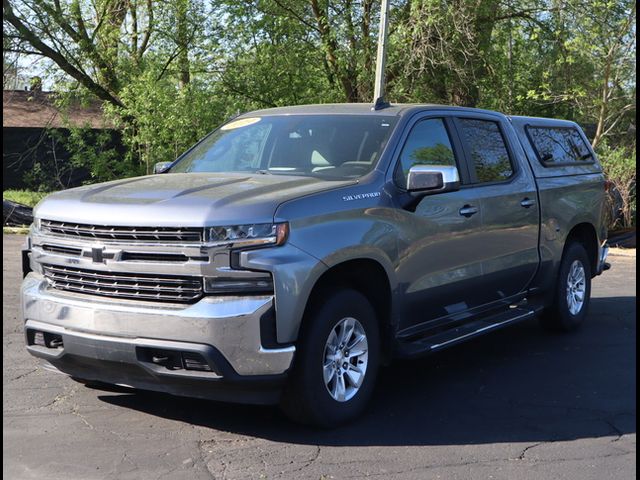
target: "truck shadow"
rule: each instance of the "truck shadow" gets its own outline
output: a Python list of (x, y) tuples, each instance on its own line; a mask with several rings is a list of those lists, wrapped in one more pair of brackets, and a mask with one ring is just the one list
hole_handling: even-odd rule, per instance
[(363, 416), (353, 423), (334, 430), (316, 430), (292, 424), (275, 408), (236, 405), (173, 397), (154, 393), (119, 394), (101, 394), (100, 399), (106, 403), (214, 429), (289, 443), (336, 446), (460, 445), (505, 442), (540, 442), (620, 435), (635, 432), (635, 301), (635, 297), (593, 298), (589, 318), (581, 330), (567, 336), (543, 332), (534, 321), (520, 324), (421, 360), (397, 362), (382, 369), (371, 406)]

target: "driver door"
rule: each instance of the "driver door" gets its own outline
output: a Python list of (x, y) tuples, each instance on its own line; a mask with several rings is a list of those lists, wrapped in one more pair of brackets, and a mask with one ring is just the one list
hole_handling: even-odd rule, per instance
[(458, 141), (453, 121), (446, 116), (426, 115), (417, 119), (409, 128), (393, 174), (395, 185), (402, 190), (406, 186), (407, 173), (413, 165), (446, 165), (458, 167), (461, 183), (461, 190), (426, 195), (419, 199), (413, 211), (405, 208), (399, 211), (404, 224), (398, 242), (399, 257), (397, 272), (403, 298), (400, 330), (417, 326), (448, 315), (460, 314), (483, 303), (482, 257), (481, 253), (482, 222), (479, 199), (474, 188), (464, 188), (469, 182), (469, 174), (461, 146)]

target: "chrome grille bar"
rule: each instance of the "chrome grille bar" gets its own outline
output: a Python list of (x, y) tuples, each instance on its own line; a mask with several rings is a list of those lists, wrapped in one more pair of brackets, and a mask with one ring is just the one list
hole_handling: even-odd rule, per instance
[(185, 303), (194, 301), (201, 297), (203, 289), (201, 279), (196, 277), (183, 277), (160, 275), (135, 274), (103, 272), (52, 265), (43, 265), (43, 271), (51, 286), (58, 289), (103, 296), (144, 300), (167, 301)]
[(45, 251), (54, 253), (67, 255), (72, 256), (82, 256), (82, 249), (57, 245), (44, 244), (41, 248)]
[(167, 227), (137, 227), (115, 226), (103, 226), (54, 221), (52, 220), (42, 219), (40, 223), (40, 227), (43, 231), (56, 235), (79, 238), (99, 239), (115, 241), (128, 241), (135, 240), (149, 242), (159, 242), (200, 243), (203, 239), (203, 229), (197, 228)]

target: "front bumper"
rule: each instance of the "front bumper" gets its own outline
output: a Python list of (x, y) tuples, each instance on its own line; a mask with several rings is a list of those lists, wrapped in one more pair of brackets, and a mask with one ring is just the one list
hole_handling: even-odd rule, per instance
[[(206, 297), (193, 305), (168, 306), (135, 301), (115, 301), (84, 295), (52, 290), (40, 275), (33, 272), (27, 275), (22, 286), (22, 307), (28, 351), (33, 355), (44, 359), (60, 371), (79, 379), (116, 384), (179, 395), (249, 403), (275, 403), (278, 398), (278, 389), (292, 363), (295, 347), (290, 345), (264, 348), (265, 331), (273, 321), (273, 296), (237, 297)], [(187, 369), (186, 358), (197, 359), (198, 365), (211, 371)], [(57, 338), (55, 347), (34, 339), (39, 331), (39, 337)], [(158, 361), (169, 356), (173, 361)]]

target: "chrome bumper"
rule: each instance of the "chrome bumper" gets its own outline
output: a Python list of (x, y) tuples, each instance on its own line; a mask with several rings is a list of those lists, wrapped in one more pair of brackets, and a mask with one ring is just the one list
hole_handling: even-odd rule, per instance
[[(85, 379), (127, 384), (128, 381), (116, 382), (117, 374), (106, 366), (120, 365), (138, 371), (131, 386), (176, 393), (173, 388), (162, 388), (162, 384), (174, 379), (203, 380), (234, 380), (284, 374), (291, 365), (296, 347), (266, 348), (262, 345), (261, 320), (273, 313), (273, 296), (235, 297), (206, 297), (192, 305), (170, 306), (133, 301), (113, 301), (81, 294), (73, 294), (50, 289), (41, 275), (31, 272), (24, 280), (21, 291), (22, 309), (29, 353), (45, 359), (64, 372)], [(139, 352), (153, 350), (199, 353), (211, 364), (211, 372), (170, 369), (155, 363)], [(62, 338), (63, 347), (53, 348), (34, 344), (29, 338), (35, 331), (58, 335)], [(88, 370), (94, 373), (90, 379), (82, 363), (96, 367)], [(73, 372), (77, 366), (79, 373)]]

